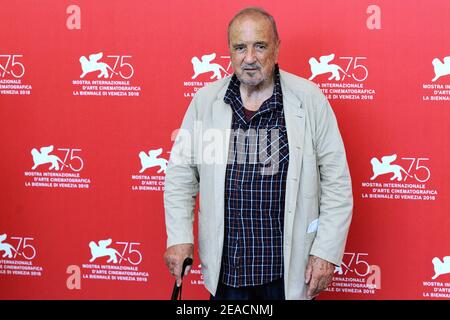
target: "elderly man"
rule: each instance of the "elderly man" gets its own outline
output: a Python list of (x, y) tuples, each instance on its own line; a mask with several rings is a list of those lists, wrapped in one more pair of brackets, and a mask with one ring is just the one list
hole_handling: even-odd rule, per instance
[(279, 69), (277, 62), (280, 41), (273, 17), (260, 8), (246, 8), (236, 14), (228, 26), (228, 40), (234, 74), (200, 89), (189, 106), (174, 144), (166, 173), (164, 200), (168, 241), (164, 260), (180, 286), (182, 265), (185, 257), (193, 257), (193, 227), (195, 200), (199, 192), (198, 237), (199, 253), (206, 288), (211, 292), (211, 299), (313, 299), (330, 284), (336, 266), (341, 264), (352, 213), (353, 202), (350, 177), (344, 147), (333, 111), (319, 88), (309, 81)]

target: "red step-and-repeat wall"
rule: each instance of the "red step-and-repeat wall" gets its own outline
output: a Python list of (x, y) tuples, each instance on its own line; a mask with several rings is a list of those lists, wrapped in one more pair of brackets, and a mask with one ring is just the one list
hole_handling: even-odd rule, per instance
[[(227, 24), (237, 11), (247, 6), (262, 6), (276, 18), (281, 39), (279, 63), (281, 68), (314, 81), (328, 97), (336, 114), (345, 144), (354, 187), (354, 215), (342, 266), (336, 268), (333, 283), (319, 299), (450, 299), (449, 141), (450, 89), (450, 2), (446, 0), (389, 0), (184, 1), (118, 1), (5, 1), (0, 10), (0, 130), (1, 147), (0, 170), (0, 299), (169, 299), (173, 283), (163, 261), (166, 241), (163, 205), (164, 178), (174, 130), (178, 128), (193, 94), (202, 86), (232, 73), (227, 44)], [(183, 291), (185, 299), (207, 299), (209, 295), (203, 285), (200, 262), (196, 259)]]

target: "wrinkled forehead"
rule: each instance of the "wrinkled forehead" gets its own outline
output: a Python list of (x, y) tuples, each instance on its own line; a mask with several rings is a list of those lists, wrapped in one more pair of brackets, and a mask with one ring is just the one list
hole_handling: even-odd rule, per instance
[(275, 41), (275, 32), (269, 19), (261, 14), (257, 14), (253, 13), (237, 17), (230, 26), (230, 43), (247, 42), (270, 42)]

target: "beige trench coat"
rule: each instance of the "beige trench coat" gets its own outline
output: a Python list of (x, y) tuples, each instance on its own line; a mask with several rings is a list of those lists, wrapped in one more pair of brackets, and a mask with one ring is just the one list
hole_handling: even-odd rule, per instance
[[(286, 299), (306, 299), (305, 269), (310, 255), (314, 255), (337, 265), (341, 264), (352, 214), (353, 202), (351, 181), (344, 147), (335, 116), (326, 98), (318, 87), (311, 82), (281, 70), (280, 75), (289, 148), (289, 162), (286, 187), (284, 228), (284, 280)], [(199, 254), (206, 288), (214, 295), (218, 284), (224, 237), (224, 194), (226, 163), (228, 155), (233, 110), (223, 100), (231, 77), (227, 77), (203, 87), (194, 97), (186, 113), (174, 144), (166, 171), (164, 201), (167, 235), (167, 247), (183, 243), (194, 243), (193, 229), (195, 198), (199, 194), (198, 238)]]

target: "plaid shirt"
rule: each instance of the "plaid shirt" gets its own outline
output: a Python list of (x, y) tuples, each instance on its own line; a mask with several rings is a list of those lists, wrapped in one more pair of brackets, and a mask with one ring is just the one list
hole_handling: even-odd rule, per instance
[(236, 287), (266, 284), (283, 276), (283, 239), (285, 190), (289, 156), (287, 135), (283, 107), (278, 65), (275, 69), (275, 82), (273, 95), (261, 105), (259, 109), (248, 121), (245, 116), (243, 104), (240, 94), (240, 81), (233, 75), (225, 96), (224, 101), (233, 109), (232, 132), (225, 181), (225, 233), (222, 263), (222, 281), (225, 285)]

